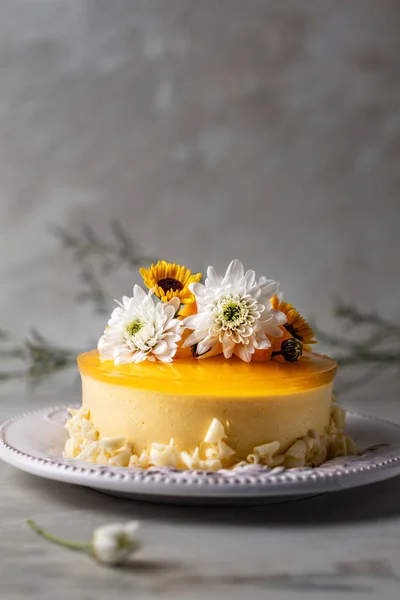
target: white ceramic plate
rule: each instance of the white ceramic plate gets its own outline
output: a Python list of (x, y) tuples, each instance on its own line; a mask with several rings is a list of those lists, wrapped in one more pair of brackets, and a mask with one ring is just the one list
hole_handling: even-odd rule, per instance
[(218, 472), (186, 471), (169, 468), (122, 468), (99, 466), (79, 461), (64, 459), (62, 453), (67, 436), (64, 424), (68, 416), (66, 407), (53, 407), (30, 412), (6, 421), (0, 428), (0, 458), (20, 469), (45, 478), (93, 488), (110, 494), (157, 502), (202, 503), (258, 503), (281, 500), (286, 497), (303, 497), (380, 481), (400, 474), (400, 426), (382, 420), (356, 414), (348, 414), (348, 434), (352, 436), (361, 452), (360, 456), (334, 459), (317, 468), (291, 469), (286, 470), (281, 467), (271, 470), (265, 467), (251, 466), (232, 471), (224, 470)]

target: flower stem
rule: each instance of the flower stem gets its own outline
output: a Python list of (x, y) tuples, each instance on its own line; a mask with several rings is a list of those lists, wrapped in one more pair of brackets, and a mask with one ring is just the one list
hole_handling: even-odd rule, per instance
[(91, 548), (91, 543), (74, 542), (68, 541), (61, 538), (55, 536), (47, 532), (36, 524), (33, 520), (29, 519), (26, 522), (29, 527), (36, 533), (42, 537), (53, 543), (73, 550), (86, 552), (90, 554)]

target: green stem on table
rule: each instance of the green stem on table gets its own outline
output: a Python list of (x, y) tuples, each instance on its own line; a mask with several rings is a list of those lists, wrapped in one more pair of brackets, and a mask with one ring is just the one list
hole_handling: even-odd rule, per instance
[(36, 524), (33, 520), (29, 519), (26, 522), (29, 527), (36, 533), (47, 540), (53, 543), (76, 551), (80, 551), (88, 553), (92, 552), (91, 551), (91, 543), (74, 542), (68, 541), (53, 535), (47, 532)]

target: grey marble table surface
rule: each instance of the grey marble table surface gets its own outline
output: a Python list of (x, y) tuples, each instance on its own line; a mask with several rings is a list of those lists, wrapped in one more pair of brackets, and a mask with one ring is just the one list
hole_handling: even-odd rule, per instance
[[(262, 599), (359, 598), (398, 599), (400, 594), (400, 477), (354, 490), (324, 495), (305, 500), (251, 507), (192, 507), (148, 504), (114, 498), (91, 490), (45, 480), (26, 474), (0, 462), (0, 600), (18, 600), (24, 598), (98, 600), (117, 598), (219, 599), (232, 598)], [(32, 518), (52, 532), (69, 538), (85, 540), (96, 525), (116, 520), (139, 519), (142, 526), (143, 548), (129, 565), (120, 569), (110, 569), (99, 566), (90, 559), (46, 542), (31, 532), (25, 524), (25, 518)], [(346, 407), (400, 422), (399, 376), (393, 373), (346, 397)], [(15, 386), (0, 389), (0, 419), (40, 406), (79, 400), (79, 391), (63, 381), (50, 391), (42, 388), (32, 395)]]

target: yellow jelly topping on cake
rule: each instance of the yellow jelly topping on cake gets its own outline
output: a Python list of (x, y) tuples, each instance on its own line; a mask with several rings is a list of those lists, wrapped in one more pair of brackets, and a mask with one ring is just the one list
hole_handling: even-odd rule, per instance
[(321, 386), (332, 382), (336, 373), (337, 365), (335, 361), (326, 356), (313, 353), (308, 353), (295, 363), (282, 363), (274, 361), (246, 363), (236, 358), (228, 360), (221, 356), (201, 360), (190, 358), (178, 359), (169, 364), (145, 361), (137, 364), (116, 365), (111, 361), (100, 362), (98, 350), (79, 355), (78, 362), (80, 373), (100, 381), (140, 389), (174, 394), (180, 392), (186, 395), (218, 396), (227, 397), (256, 397), (272, 394), (287, 394), (293, 391), (301, 391)]

